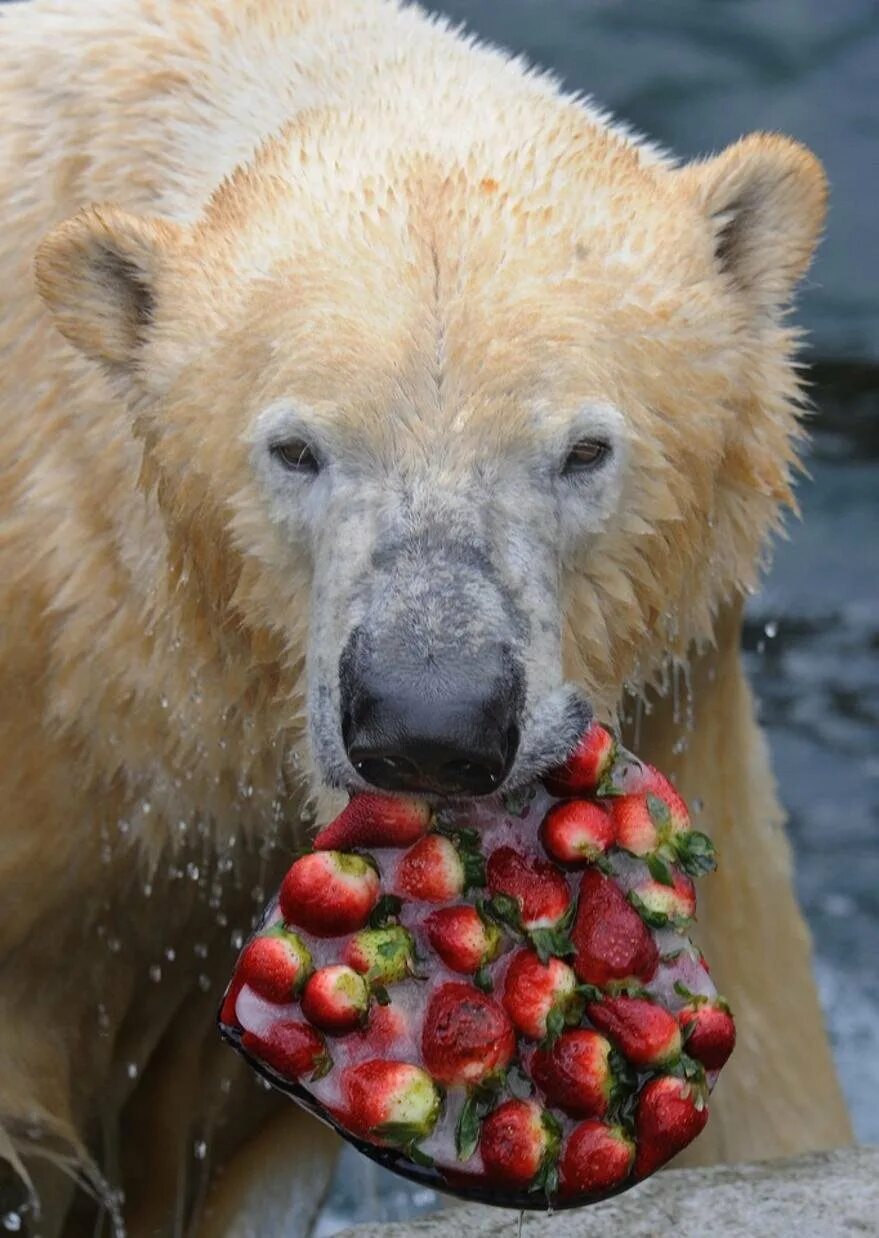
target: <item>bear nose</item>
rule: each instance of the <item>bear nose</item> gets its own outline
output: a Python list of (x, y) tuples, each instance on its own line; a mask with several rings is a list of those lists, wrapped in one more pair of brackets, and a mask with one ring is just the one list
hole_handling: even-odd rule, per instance
[(479, 659), (479, 666), (461, 665), (452, 672), (434, 667), (427, 673), (404, 681), (391, 670), (380, 671), (377, 665), (368, 665), (353, 676), (342, 677), (343, 738), (349, 760), (364, 780), (382, 790), (430, 793), (451, 796), (483, 796), (498, 789), (512, 766), (519, 743), (518, 719), (521, 678), (500, 651)]

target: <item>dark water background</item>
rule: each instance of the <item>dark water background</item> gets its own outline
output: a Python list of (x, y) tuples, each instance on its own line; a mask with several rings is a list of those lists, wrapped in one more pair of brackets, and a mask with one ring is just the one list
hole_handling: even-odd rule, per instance
[[(809, 144), (826, 164), (831, 183), (831, 208), (825, 242), (801, 293), (797, 318), (809, 328), (816, 409), (808, 465), (812, 477), (798, 487), (803, 519), (789, 523), (790, 540), (780, 543), (761, 593), (750, 602), (745, 638), (746, 660), (769, 739), (795, 854), (798, 892), (814, 936), (816, 969), (830, 1035), (859, 1139), (879, 1142), (879, 298), (879, 4), (866, 0), (447, 0), (438, 8), (487, 37), (557, 71), (569, 87), (590, 93), (619, 117), (683, 157), (711, 153), (753, 129), (781, 130)], [(346, 1150), (318, 1231), (323, 1238), (355, 1220), (396, 1219), (437, 1208), (438, 1199), (372, 1167)]]
[[(570, 87), (588, 92), (622, 119), (683, 156), (710, 153), (752, 129), (780, 130), (806, 141), (824, 161), (833, 187), (827, 237), (802, 294), (798, 318), (810, 328), (817, 408), (809, 463), (811, 478), (799, 487), (804, 519), (790, 526), (791, 540), (780, 544), (764, 588), (751, 602), (745, 641), (747, 661), (770, 742), (795, 852), (799, 894), (814, 934), (816, 966), (831, 1037), (860, 1139), (879, 1142), (879, 567), (879, 240), (875, 224), (879, 189), (879, 4), (872, 0), (490, 0), (447, 0), (438, 7), (478, 32), (557, 71)], [(437, 1207), (437, 1198), (381, 1171), (349, 1149), (343, 1156), (319, 1229), (322, 1238), (354, 1220), (395, 1219)]]

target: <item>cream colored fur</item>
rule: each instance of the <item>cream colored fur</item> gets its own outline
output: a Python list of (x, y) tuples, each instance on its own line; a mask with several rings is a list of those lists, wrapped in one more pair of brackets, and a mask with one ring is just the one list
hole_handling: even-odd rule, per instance
[[(740, 602), (790, 491), (797, 389), (782, 311), (809, 258), (823, 220), (824, 178), (810, 154), (783, 138), (754, 136), (707, 163), (680, 168), (520, 65), (382, 0), (34, 0), (0, 15), (0, 298), (1, 537), (0, 1149), (10, 1186), (31, 1180), (44, 1235), (93, 1233), (89, 1198), (123, 1187), (129, 1234), (259, 1235), (306, 1232), (331, 1170), (333, 1139), (311, 1120), (267, 1097), (217, 1040), (212, 1018), (233, 958), (232, 932), (245, 932), (300, 836), (310, 791), (331, 811), (310, 767), (302, 679), (309, 648), (309, 563), (269, 519), (247, 455), (246, 425), (274, 399), (293, 391), (361, 451), (419, 459), (438, 434), (461, 469), (485, 448), (528, 451), (590, 397), (622, 408), (630, 447), (623, 498), (597, 534), (571, 543), (565, 558), (566, 669), (610, 716), (627, 686), (650, 693), (673, 657), (692, 661), (696, 726), (683, 757), (670, 751), (680, 729), (661, 699), (641, 730), (639, 750), (678, 771), (684, 793), (700, 796), (722, 863), (703, 889), (702, 940), (739, 1017), (741, 1040), (694, 1158), (751, 1158), (843, 1143), (851, 1136), (823, 1031), (774, 788), (739, 661)], [(445, 403), (436, 401), (435, 365), (443, 364)], [(401, 392), (419, 414), (402, 422)]]

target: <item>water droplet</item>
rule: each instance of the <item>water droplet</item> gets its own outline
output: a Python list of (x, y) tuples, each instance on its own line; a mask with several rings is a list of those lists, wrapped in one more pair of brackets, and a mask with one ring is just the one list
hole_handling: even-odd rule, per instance
[(672, 747), (672, 754), (679, 755), (686, 751), (688, 747), (688, 740), (684, 735), (675, 741)]
[(254, 902), (261, 903), (265, 901), (265, 891), (261, 886), (257, 885), (251, 891), (251, 897)]
[(176, 959), (176, 952), (174, 948), (170, 946), (165, 949), (164, 954), (167, 961), (172, 962)]
[(152, 807), (150, 801), (144, 800), (141, 805), (142, 810), (145, 815), (149, 815), (151, 811)]
[(210, 977), (203, 973), (198, 976), (198, 985), (202, 992), (209, 992), (212, 986)]
[(522, 1238), (525, 1216), (524, 1209), (518, 1213), (517, 1228), (517, 1238)]
[(187, 821), (180, 819), (177, 824), (178, 831), (181, 833), (185, 833), (188, 828), (188, 823)]
[(5, 1214), (2, 1221), (4, 1229), (10, 1232), (16, 1232), (20, 1231), (23, 1222), (20, 1213), (14, 1211), (10, 1211)]
[(154, 964), (150, 966), (148, 974), (151, 981), (158, 984), (162, 978), (162, 971), (160, 965)]
[(105, 1036), (109, 1033), (110, 1023), (109, 1016), (103, 1003), (99, 1003), (97, 1007), (97, 1022), (99, 1034)]
[(117, 831), (123, 836), (128, 834), (130, 829), (130, 824), (127, 820), (121, 819), (117, 823)]
[(756, 650), (757, 654), (762, 655), (765, 651), (766, 645), (765, 641), (761, 639), (757, 642), (756, 646)]
[(764, 634), (770, 639), (775, 638), (778, 632), (778, 628), (779, 626), (777, 621), (768, 621), (764, 627)]
[(186, 875), (195, 882), (199, 879), (200, 871), (198, 865), (192, 862), (189, 862), (186, 867)]
[(101, 847), (100, 855), (101, 861), (104, 865), (109, 865), (112, 860), (112, 851), (108, 843)]
[(193, 951), (196, 957), (203, 959), (208, 956), (208, 947), (205, 943), (199, 942), (193, 946)]
[(702, 813), (704, 806), (704, 800), (698, 797), (691, 800), (691, 806), (694, 813)]
[(162, 696), (160, 699), (160, 703), (163, 710), (167, 710), (169, 706), (169, 702), (167, 696)]
[(242, 948), (244, 941), (244, 933), (240, 930), (234, 930), (231, 936), (231, 945), (235, 950), (239, 950)]
[(223, 1077), (220, 1081), (219, 1087), (222, 1094), (227, 1095), (231, 1092), (231, 1079), (227, 1077)]
[(151, 882), (145, 882), (142, 887), (143, 895), (147, 898), (151, 897), (153, 887)]
[(106, 943), (108, 949), (111, 953), (116, 954), (120, 952), (122, 947), (121, 941), (117, 936), (109, 936)]
[(137, 1064), (133, 1062), (128, 1062), (126, 1068), (126, 1072), (129, 1079), (133, 1079), (137, 1078), (139, 1072)]
[(196, 1140), (193, 1145), (193, 1155), (198, 1160), (205, 1160), (207, 1153), (207, 1143), (203, 1140)]

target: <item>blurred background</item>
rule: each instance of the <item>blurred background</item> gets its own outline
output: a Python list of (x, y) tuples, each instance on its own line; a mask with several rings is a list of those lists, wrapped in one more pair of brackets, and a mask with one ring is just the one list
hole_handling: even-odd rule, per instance
[[(682, 157), (711, 153), (754, 129), (780, 130), (810, 145), (827, 167), (833, 193), (826, 237), (801, 294), (796, 318), (810, 330), (807, 350), (816, 407), (808, 463), (810, 477), (799, 484), (802, 521), (791, 521), (761, 593), (751, 600), (746, 635), (747, 662), (769, 738), (794, 850), (799, 894), (814, 937), (816, 964), (828, 1026), (859, 1139), (879, 1143), (879, 601), (879, 16), (877, 0), (538, 0), (446, 0), (432, 6), (492, 41), (524, 54)], [(352, 1221), (397, 1219), (437, 1208), (438, 1198), (378, 1169), (350, 1150), (343, 1155), (318, 1233), (325, 1238)]]

